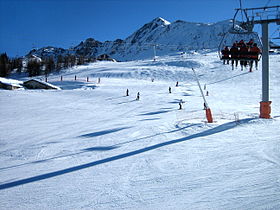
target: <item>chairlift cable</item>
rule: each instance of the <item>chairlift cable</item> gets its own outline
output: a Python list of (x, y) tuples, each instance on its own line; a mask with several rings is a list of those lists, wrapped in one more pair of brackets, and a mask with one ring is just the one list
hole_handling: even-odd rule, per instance
[[(242, 4), (241, 0), (239, 0), (240, 6), (240, 10), (242, 11)], [(243, 23), (244, 22), (243, 13), (241, 12), (242, 18)]]
[(268, 1), (265, 6), (266, 8), (268, 6), (271, 1), (272, 0), (268, 0)]

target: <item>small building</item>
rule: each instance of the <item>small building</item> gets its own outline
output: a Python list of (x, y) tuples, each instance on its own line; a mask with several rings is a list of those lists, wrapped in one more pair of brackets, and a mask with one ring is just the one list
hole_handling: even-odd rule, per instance
[(18, 84), (14, 84), (2, 82), (0, 80), (0, 88), (2, 88), (8, 90), (13, 90), (17, 89), (22, 88), (22, 86)]
[(23, 86), (28, 89), (51, 89), (60, 90), (62, 89), (58, 87), (49, 83), (42, 81), (34, 79), (30, 79), (32, 80), (29, 80), (23, 83)]
[(11, 79), (4, 78), (0, 77), (0, 88), (2, 88), (8, 90), (13, 90), (21, 88), (23, 88), (22, 85), (22, 81)]

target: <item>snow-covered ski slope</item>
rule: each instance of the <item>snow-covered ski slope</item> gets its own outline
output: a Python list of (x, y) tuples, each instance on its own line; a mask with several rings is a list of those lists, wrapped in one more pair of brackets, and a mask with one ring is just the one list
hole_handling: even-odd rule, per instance
[[(261, 96), (261, 65), (251, 73), (237, 69), (233, 70), (219, 61), (216, 53), (195, 53), (183, 56), (174, 54), (170, 56), (160, 57), (155, 62), (148, 60), (115, 63), (111, 62), (100, 62), (67, 70), (63, 74), (63, 81), (60, 81), (60, 75), (52, 75), (47, 79), (64, 90), (22, 90), (14, 91), (0, 90), (0, 209), (233, 209), (280, 209), (280, 83), (280, 55), (270, 55), (270, 98), (272, 102), (272, 119), (258, 119)], [(203, 101), (193, 76), (192, 67), (196, 70), (203, 88), (206, 83), (207, 101), (213, 113), (214, 123), (210, 124), (205, 123), (205, 114), (203, 108)], [(184, 101), (182, 110), (178, 110), (180, 100)], [(140, 92), (140, 101), (135, 100), (137, 92)], [(170, 85), (173, 93), (167, 93)], [(125, 97), (127, 88), (130, 95)], [(76, 74), (78, 81), (73, 81)], [(174, 86), (179, 80), (179, 87)], [(100, 76), (100, 84), (96, 83)]]

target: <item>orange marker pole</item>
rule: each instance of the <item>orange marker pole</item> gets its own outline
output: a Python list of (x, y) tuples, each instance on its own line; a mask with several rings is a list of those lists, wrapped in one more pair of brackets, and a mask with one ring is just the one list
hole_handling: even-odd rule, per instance
[(208, 123), (213, 123), (213, 120), (211, 110), (212, 109), (208, 108), (206, 110), (206, 116)]

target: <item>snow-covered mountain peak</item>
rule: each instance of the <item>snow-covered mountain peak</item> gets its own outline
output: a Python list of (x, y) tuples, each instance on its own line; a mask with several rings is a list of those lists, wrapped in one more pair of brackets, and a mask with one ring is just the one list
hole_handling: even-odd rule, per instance
[(54, 50), (47, 49), (48, 53), (43, 50), (38, 50), (30, 52), (30, 54), (35, 54), (41, 57), (53, 55), (55, 57), (59, 54), (74, 54), (89, 57), (98, 57), (99, 55), (106, 54), (115, 59), (120, 61), (141, 59), (153, 56), (154, 51), (151, 47), (156, 45), (156, 53), (163, 55), (180, 51), (208, 49), (217, 49), (220, 42), (224, 34), (227, 33), (232, 26), (232, 20), (227, 20), (214, 23), (202, 23), (190, 22), (179, 20), (171, 23), (160, 17), (158, 17), (147, 23), (128, 37), (123, 40), (121, 38), (114, 41), (110, 41), (100, 42), (92, 38), (89, 38), (73, 48), (67, 50), (53, 48)]
[(167, 25), (172, 24), (170, 22), (160, 17), (155, 18), (152, 22), (153, 23), (155, 23), (159, 25)]

